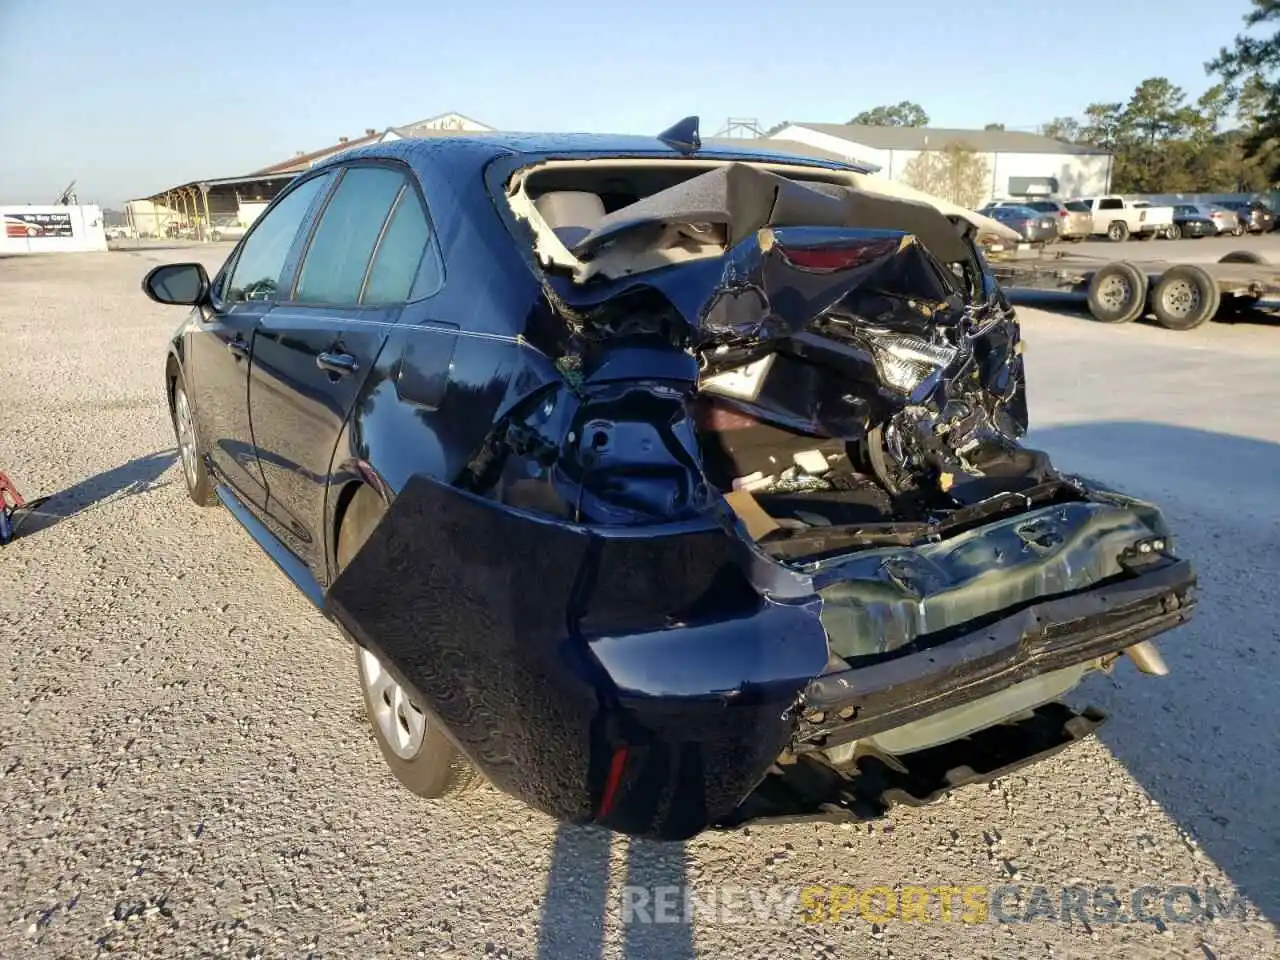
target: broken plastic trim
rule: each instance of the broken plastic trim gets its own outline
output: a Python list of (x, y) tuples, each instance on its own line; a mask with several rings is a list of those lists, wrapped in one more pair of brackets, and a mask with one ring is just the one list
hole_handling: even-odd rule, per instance
[(966, 737), (895, 758), (896, 767), (875, 756), (858, 756), (852, 770), (840, 770), (826, 763), (816, 754), (804, 755), (774, 766), (766, 777), (735, 811), (713, 826), (724, 829), (817, 820), (836, 822), (865, 821), (883, 818), (896, 803), (920, 807), (934, 802), (953, 790), (966, 784), (988, 782), (1055, 754), (1092, 735), (1105, 719), (1104, 713), (1090, 706), (1079, 713), (1062, 703), (1052, 701), (1020, 717), (977, 731)]
[(878, 478), (891, 494), (916, 485), (949, 484), (964, 476), (984, 476), (989, 462), (1007, 459), (1027, 427), (1020, 335), (1012, 310), (995, 298), (967, 303), (955, 277), (911, 236), (897, 232), (824, 227), (762, 228), (717, 260), (685, 264), (626, 281), (578, 287), (566, 281), (549, 281), (561, 311), (585, 345), (641, 335), (669, 336), (676, 348), (692, 350), (700, 359), (704, 380), (777, 352), (799, 362), (775, 365), (752, 400), (729, 397), (727, 403), (761, 420), (801, 434), (873, 443), (869, 454)]
[(483, 494), (500, 482), (502, 502), (578, 522), (634, 525), (711, 513), (718, 500), (703, 471), (692, 404), (700, 389), (722, 373), (759, 363), (760, 378), (744, 396), (709, 387), (723, 406), (802, 436), (868, 443), (871, 467), (888, 493), (983, 473), (989, 463), (1008, 460), (1027, 422), (1017, 321), (998, 302), (966, 305), (951, 275), (910, 236), (895, 232), (802, 227), (758, 230), (717, 263), (680, 266), (625, 284), (606, 284), (594, 303), (575, 308), (579, 331), (577, 351), (556, 360), (563, 382), (521, 402), (495, 430), (463, 486)]

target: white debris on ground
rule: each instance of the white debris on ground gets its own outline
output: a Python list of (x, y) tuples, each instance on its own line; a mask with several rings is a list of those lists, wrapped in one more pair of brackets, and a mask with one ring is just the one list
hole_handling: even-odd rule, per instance
[[(1276, 956), (1279, 909), (1280, 639), (1274, 600), (1279, 571), (1280, 327), (1213, 325), (1182, 335), (1143, 325), (1110, 328), (1073, 315), (1024, 310), (1035, 437), (1060, 463), (1160, 501), (1203, 582), (1199, 617), (1160, 645), (1172, 672), (1166, 679), (1143, 678), (1126, 662), (1079, 693), (1112, 714), (1097, 739), (990, 785), (966, 787), (934, 807), (895, 810), (887, 821), (848, 827), (814, 823), (704, 835), (685, 845), (636, 842), (557, 824), (486, 787), (464, 804), (422, 803), (394, 785), (362, 720), (353, 654), (222, 509), (199, 510), (185, 497), (162, 392), (163, 349), (182, 312), (153, 305), (138, 290), (142, 273), (159, 260), (225, 256), (226, 247), (0, 260), (0, 465), (29, 497), (56, 493), (48, 509), (68, 516), (0, 550), (0, 843), (0, 958), (119, 957), (529, 957), (562, 959), (612, 957), (1249, 957)], [(838, 922), (695, 916), (693, 924), (622, 923), (622, 884), (652, 889), (690, 884), (704, 898), (718, 889), (1017, 886), (1024, 905), (1037, 887), (1113, 885), (1123, 898), (1142, 885), (1248, 892), (1250, 920), (1112, 923), (1042, 918), (1026, 923), (916, 921), (869, 922), (855, 909)]]

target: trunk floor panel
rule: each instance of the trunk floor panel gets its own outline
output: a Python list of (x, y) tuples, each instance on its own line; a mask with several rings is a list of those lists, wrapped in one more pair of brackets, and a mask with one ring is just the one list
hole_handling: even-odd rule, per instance
[(1050, 507), (998, 521), (941, 542), (905, 550), (892, 548), (869, 551), (832, 564), (836, 580), (818, 591), (824, 600), (822, 617), (833, 652), (848, 660), (891, 652), (929, 634), (943, 631), (1044, 597), (1075, 592), (1124, 573), (1118, 558), (1138, 540), (1155, 534), (1135, 512), (1106, 504), (1077, 503)]

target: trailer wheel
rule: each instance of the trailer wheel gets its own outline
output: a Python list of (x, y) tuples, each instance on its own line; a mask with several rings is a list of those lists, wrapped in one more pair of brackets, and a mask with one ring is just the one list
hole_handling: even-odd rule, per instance
[(1097, 270), (1090, 279), (1087, 295), (1088, 308), (1096, 320), (1106, 323), (1123, 323), (1132, 321), (1142, 314), (1145, 306), (1148, 283), (1146, 275), (1136, 267), (1128, 262), (1119, 261), (1106, 264)]
[(1229, 263), (1263, 265), (1267, 265), (1268, 261), (1260, 254), (1254, 251), (1248, 250), (1236, 250), (1226, 254), (1217, 262), (1224, 263)]
[(1121, 242), (1126, 241), (1129, 237), (1130, 231), (1126, 223), (1122, 221), (1115, 221), (1108, 226), (1107, 233), (1108, 239), (1114, 242)]
[(1159, 323), (1170, 330), (1188, 330), (1196, 328), (1214, 316), (1220, 306), (1220, 292), (1216, 282), (1202, 267), (1191, 265), (1178, 265), (1166, 271), (1154, 287), (1151, 298), (1153, 310)]

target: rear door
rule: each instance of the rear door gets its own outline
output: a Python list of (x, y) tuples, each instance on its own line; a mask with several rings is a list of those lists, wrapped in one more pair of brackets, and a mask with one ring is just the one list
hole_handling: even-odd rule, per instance
[(323, 196), (331, 175), (319, 175), (292, 186), (260, 218), (214, 283), (210, 307), (205, 310), (198, 333), (192, 334), (186, 345), (185, 369), (199, 436), (221, 480), (229, 484), (244, 503), (261, 511), (265, 502), (265, 484), (254, 454), (248, 405), (250, 357), (255, 331), (280, 296), (279, 288), (290, 271), (290, 261), (297, 248), (300, 232), (311, 210)]
[(311, 235), (289, 297), (264, 318), (256, 334), (250, 390), (250, 408), (258, 461), (267, 487), (267, 523), (286, 545), (314, 570), (324, 569), (324, 502), (330, 466), (338, 437), (382, 346), (408, 297), (428, 240), (427, 217), (409, 169), (399, 164), (368, 161), (343, 168)]

